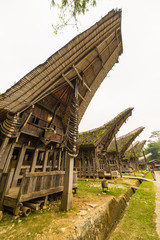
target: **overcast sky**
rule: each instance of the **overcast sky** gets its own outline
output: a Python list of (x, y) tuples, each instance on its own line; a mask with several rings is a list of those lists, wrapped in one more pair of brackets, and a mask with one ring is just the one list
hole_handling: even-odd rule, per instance
[[(160, 0), (98, 0), (98, 6), (93, 8), (84, 16), (80, 17), (80, 31), (82, 32), (99, 20), (114, 8), (122, 8), (122, 27), (123, 53), (119, 59), (119, 63), (115, 65), (101, 85), (92, 100), (80, 124), (80, 131), (88, 130), (103, 125), (125, 109), (129, 107), (134, 107), (133, 115), (129, 119), (123, 126), (118, 136), (129, 132), (140, 126), (144, 126), (146, 128), (137, 140), (148, 139), (152, 131), (160, 130), (160, 62), (159, 58), (160, 54)], [(78, 34), (77, 31), (70, 26), (65, 29), (62, 34), (54, 35), (52, 25), (56, 22), (57, 18), (55, 9), (51, 9), (49, 0), (0, 0), (0, 91), (1, 93), (11, 86), (39, 64), (44, 62), (47, 58)]]

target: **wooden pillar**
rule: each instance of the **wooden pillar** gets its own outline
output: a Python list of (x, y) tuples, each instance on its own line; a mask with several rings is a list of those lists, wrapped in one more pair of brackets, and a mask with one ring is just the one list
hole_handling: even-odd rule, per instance
[(49, 150), (46, 150), (45, 155), (44, 161), (43, 164), (43, 172), (47, 171), (46, 170), (48, 159)]
[(92, 163), (93, 167), (92, 165), (93, 171), (93, 176), (95, 179), (96, 175), (96, 168), (95, 155), (93, 152), (94, 151), (91, 151), (91, 155)]
[(73, 178), (73, 171), (74, 159), (77, 155), (78, 134), (78, 112), (79, 108), (78, 99), (78, 80), (76, 79), (74, 83), (75, 83), (74, 89), (71, 102), (70, 111), (70, 116), (68, 124), (67, 133), (67, 139), (66, 146), (68, 154), (67, 155), (65, 172), (64, 183), (64, 190), (62, 196), (61, 209), (66, 211), (72, 208), (72, 200), (73, 196), (72, 192)]
[(62, 150), (60, 149), (59, 148), (59, 152), (58, 163), (58, 169), (60, 172), (61, 164)]
[(24, 158), (26, 150), (26, 146), (24, 145), (23, 145), (20, 151), (19, 158), (17, 160), (17, 164), (14, 175), (12, 185), (12, 187), (16, 187), (17, 185), (18, 180), (21, 169), (21, 167), (23, 163)]
[(11, 144), (10, 143), (9, 151), (7, 151), (6, 159), (5, 160), (5, 164), (3, 170), (4, 173), (8, 172), (9, 168), (9, 167), (13, 153), (15, 146), (16, 143), (15, 142)]
[(115, 136), (115, 143), (117, 155), (117, 159), (118, 165), (120, 176), (122, 178), (121, 163), (120, 160), (121, 162), (118, 148), (118, 146), (116, 138), (116, 134)]
[(65, 159), (67, 159), (67, 152), (65, 148), (63, 151), (62, 159), (62, 163), (61, 170), (64, 171), (65, 169)]
[(57, 153), (56, 149), (54, 149), (52, 163), (52, 170), (55, 170), (56, 164), (56, 157)]
[(6, 136), (3, 140), (1, 145), (0, 148), (0, 163), (1, 163), (3, 155), (5, 151), (8, 144), (10, 138)]
[(6, 164), (7, 158), (11, 149), (12, 145), (13, 144), (9, 143), (6, 148), (3, 154), (0, 164), (0, 168), (2, 172), (3, 172), (5, 164)]
[(0, 201), (0, 210), (3, 210), (3, 202), (5, 194), (7, 194), (10, 188), (12, 179), (13, 178), (14, 170), (15, 169), (11, 169), (9, 173), (8, 174), (5, 184), (2, 194)]
[(30, 169), (31, 172), (35, 172), (35, 169), (38, 156), (39, 150), (37, 149), (35, 149), (33, 155), (32, 161), (31, 170)]
[(147, 160), (144, 152), (143, 150), (143, 154), (145, 162), (145, 171), (147, 167)]
[(73, 171), (74, 157), (72, 157), (67, 154), (66, 164), (65, 173), (64, 189), (62, 197), (61, 208), (63, 210), (67, 211), (72, 208), (72, 200), (73, 196), (72, 192), (73, 178)]

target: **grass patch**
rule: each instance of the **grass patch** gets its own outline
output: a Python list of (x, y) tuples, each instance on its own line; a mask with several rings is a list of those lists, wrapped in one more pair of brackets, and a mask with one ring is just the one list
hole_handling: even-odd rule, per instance
[(56, 202), (52, 202), (52, 203), (47, 209), (41, 210), (37, 212), (33, 212), (27, 217), (20, 217), (15, 220), (11, 214), (5, 213), (3, 220), (0, 223), (0, 239), (9, 240), (15, 239), (18, 240), (25, 240), (40, 239), (44, 236), (49, 234), (52, 236), (53, 234), (53, 239), (60, 239), (61, 237), (60, 228), (68, 228), (68, 226), (73, 225), (73, 221), (76, 221), (77, 217), (77, 213), (82, 209), (86, 209), (88, 212), (88, 207), (86, 203), (97, 203), (99, 206), (104, 203), (109, 196), (113, 196), (118, 197), (127, 190), (131, 185), (125, 180), (109, 181), (109, 191), (103, 194), (101, 186), (101, 180), (82, 180), (78, 182), (78, 190), (73, 199), (73, 208), (67, 212), (63, 212), (59, 210), (60, 204), (60, 200)]
[[(128, 209), (127, 209), (123, 219), (121, 221), (114, 232), (113, 233), (110, 239), (111, 240), (129, 240), (127, 239), (134, 240), (158, 240), (159, 238), (156, 231), (155, 216), (154, 209), (155, 211), (155, 199), (154, 184), (151, 182), (142, 181), (144, 182), (140, 185), (140, 187), (132, 197)], [(149, 175), (146, 177), (151, 177), (149, 172)]]

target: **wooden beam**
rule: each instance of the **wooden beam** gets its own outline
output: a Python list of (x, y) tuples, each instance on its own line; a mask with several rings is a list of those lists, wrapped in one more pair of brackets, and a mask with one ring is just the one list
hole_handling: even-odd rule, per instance
[[(74, 88), (74, 86), (73, 85), (67, 77), (63, 74), (62, 75), (63, 77), (66, 82), (70, 85), (73, 90)], [(78, 93), (78, 94), (83, 101), (86, 101), (80, 93)]]
[(91, 90), (84, 80), (83, 79), (75, 66), (74, 64), (73, 67), (73, 68), (77, 74), (79, 78), (83, 83), (86, 88), (91, 92)]
[(43, 164), (43, 172), (46, 172), (46, 168), (48, 160), (48, 157), (49, 151), (47, 150), (46, 149), (45, 156)]
[(120, 163), (121, 159), (120, 161), (120, 156), (118, 148), (117, 140), (116, 139), (116, 135), (114, 136), (115, 140), (115, 143), (117, 155), (118, 164), (119, 172), (122, 179), (121, 165), (121, 161)]
[(5, 136), (5, 137), (2, 142), (0, 149), (0, 163), (1, 161), (2, 157), (4, 153), (9, 141), (9, 137)]
[(14, 175), (12, 185), (12, 187), (16, 187), (17, 185), (18, 180), (21, 169), (21, 167), (23, 163), (24, 158), (26, 150), (26, 146), (24, 145), (23, 145), (20, 151), (19, 158), (17, 160), (17, 164)]
[(34, 172), (35, 170), (35, 168), (38, 156), (39, 149), (35, 149), (33, 155), (31, 168), (31, 172)]

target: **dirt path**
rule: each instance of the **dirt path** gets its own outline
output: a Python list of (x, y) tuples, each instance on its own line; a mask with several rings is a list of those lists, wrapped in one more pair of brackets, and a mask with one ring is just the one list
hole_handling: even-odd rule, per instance
[(160, 238), (160, 172), (155, 172), (156, 176), (156, 181), (154, 181), (154, 183), (156, 187), (156, 205), (155, 212), (157, 216), (156, 221), (156, 229), (159, 236)]

